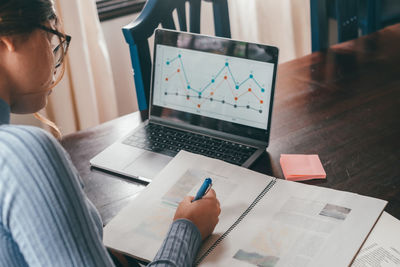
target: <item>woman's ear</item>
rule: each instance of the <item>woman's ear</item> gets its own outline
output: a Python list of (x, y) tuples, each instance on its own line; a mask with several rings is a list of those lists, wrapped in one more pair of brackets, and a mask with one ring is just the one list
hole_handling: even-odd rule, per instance
[(9, 52), (14, 52), (16, 48), (15, 44), (15, 40), (11, 37), (5, 36), (0, 36), (0, 46), (4, 46)]

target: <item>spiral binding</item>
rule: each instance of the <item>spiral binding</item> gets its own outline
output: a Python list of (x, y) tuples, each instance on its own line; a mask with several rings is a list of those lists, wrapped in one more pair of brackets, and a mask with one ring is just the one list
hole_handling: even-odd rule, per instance
[(229, 228), (228, 230), (221, 235), (205, 253), (200, 257), (199, 257), (195, 263), (195, 266), (198, 266), (202, 260), (206, 257), (217, 247), (219, 243), (221, 243), (226, 236), (241, 222), (244, 218), (254, 207), (265, 195), (273, 186), (276, 182), (276, 178), (273, 178), (273, 179), (263, 190), (256, 198), (252, 203), (241, 215)]

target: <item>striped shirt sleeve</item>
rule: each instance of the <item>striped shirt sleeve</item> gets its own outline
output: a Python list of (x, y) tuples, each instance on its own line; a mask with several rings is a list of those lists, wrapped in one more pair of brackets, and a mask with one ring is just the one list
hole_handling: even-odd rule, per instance
[[(0, 266), (100, 266), (115, 266), (102, 242), (102, 224), (100, 216), (94, 206), (87, 198), (82, 188), (83, 184), (67, 153), (56, 140), (44, 131), (35, 127), (23, 126), (1, 125), (0, 130)], [(172, 224), (168, 234), (154, 261), (150, 266), (191, 266), (201, 243), (200, 233), (194, 224), (186, 220), (177, 220)]]
[(56, 140), (40, 129), (32, 127), (20, 126), (1, 126), (0, 131), (0, 212), (0, 233), (1, 237), (0, 266), (113, 266), (113, 263), (102, 243), (101, 236), (101, 220), (97, 212), (91, 212), (90, 204), (83, 191), (79, 176), (71, 164), (65, 152)]
[(147, 266), (155, 266), (159, 267), (164, 266), (192, 266), (195, 260), (196, 256), (201, 244), (201, 235), (198, 229), (191, 221), (184, 219), (181, 219), (174, 221), (169, 230), (168, 234), (163, 243), (152, 263)]

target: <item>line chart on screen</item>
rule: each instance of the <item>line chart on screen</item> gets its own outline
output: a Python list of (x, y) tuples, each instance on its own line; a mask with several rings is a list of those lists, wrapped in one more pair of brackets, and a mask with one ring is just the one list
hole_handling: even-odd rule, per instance
[(271, 93), (271, 87), (274, 68), (273, 64), (264, 62), (222, 55), (160, 45), (157, 51), (154, 94), (154, 103), (166, 107), (228, 121), (244, 123), (259, 128), (264, 128), (268, 116)]

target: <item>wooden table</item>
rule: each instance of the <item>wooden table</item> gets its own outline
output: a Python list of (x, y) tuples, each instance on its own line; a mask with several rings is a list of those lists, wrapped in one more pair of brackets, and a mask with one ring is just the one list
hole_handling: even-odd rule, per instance
[[(276, 177), (284, 178), (279, 163), (280, 153), (315, 153), (319, 155), (327, 174), (327, 180), (317, 180), (306, 182), (315, 185), (353, 192), (390, 201), (385, 210), (400, 219), (400, 25), (395, 25), (368, 36), (334, 46), (325, 52), (319, 52), (279, 65), (275, 99), (272, 116), (272, 127), (270, 143), (266, 153), (250, 168)], [(128, 179), (89, 169), (89, 159), (140, 123), (146, 114), (137, 112), (103, 124), (97, 127), (66, 136), (62, 142), (84, 180), (86, 193), (100, 211), (105, 224), (146, 186)]]

